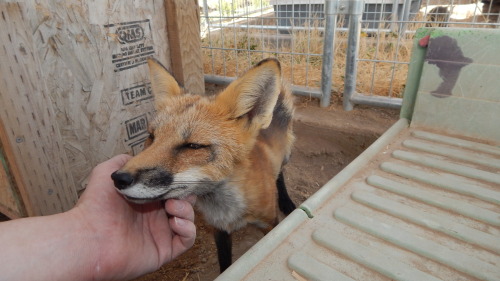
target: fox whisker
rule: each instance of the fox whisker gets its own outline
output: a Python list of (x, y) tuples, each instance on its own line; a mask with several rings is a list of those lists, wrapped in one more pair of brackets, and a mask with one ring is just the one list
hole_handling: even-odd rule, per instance
[[(206, 180), (208, 181), (176, 181), (175, 184), (210, 184), (219, 183), (216, 181), (212, 181)], [(243, 182), (243, 180), (232, 180), (230, 181), (224, 181), (224, 183), (230, 183), (239, 182)]]

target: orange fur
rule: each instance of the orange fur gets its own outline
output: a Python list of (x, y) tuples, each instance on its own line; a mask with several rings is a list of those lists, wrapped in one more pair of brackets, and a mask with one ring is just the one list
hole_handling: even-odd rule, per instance
[(151, 136), (147, 142), (145, 150), (130, 160), (117, 174), (130, 176), (132, 178), (115, 176), (114, 180), (120, 192), (132, 201), (141, 202), (183, 197), (193, 194), (198, 196), (197, 204), (207, 221), (218, 229), (231, 232), (251, 222), (267, 230), (277, 223), (277, 211), (276, 180), (284, 163), (288, 160), (294, 138), (292, 131), (293, 102), (290, 90), (282, 82), (279, 62), (270, 58), (261, 62), (227, 87), (224, 91), (215, 96), (199, 96), (186, 93), (160, 64), (153, 60), (148, 60), (157, 115), (150, 128)]

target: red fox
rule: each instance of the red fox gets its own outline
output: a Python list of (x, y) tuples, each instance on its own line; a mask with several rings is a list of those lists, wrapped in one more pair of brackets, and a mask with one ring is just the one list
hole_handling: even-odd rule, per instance
[(292, 130), (293, 99), (290, 91), (282, 81), (280, 63), (274, 59), (264, 59), (216, 96), (193, 95), (184, 91), (164, 67), (157, 60), (148, 60), (152, 90), (155, 100), (156, 116), (149, 129), (150, 134), (143, 151), (130, 160), (124, 167), (111, 175), (117, 190), (127, 199), (133, 202), (141, 203), (172, 198), (183, 198), (191, 194), (197, 195), (196, 205), (208, 223), (216, 229), (215, 238), (221, 272), (231, 265), (231, 233), (250, 223), (268, 232), (278, 223), (277, 202), (280, 209), (286, 216), (296, 208), (286, 190), (282, 168), (289, 158), (294, 138)]

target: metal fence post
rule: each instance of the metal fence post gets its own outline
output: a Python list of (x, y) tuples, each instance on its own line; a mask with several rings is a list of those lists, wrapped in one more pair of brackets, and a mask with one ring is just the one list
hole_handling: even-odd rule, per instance
[(338, 0), (325, 0), (325, 16), (326, 20), (325, 25), (324, 41), (323, 50), (323, 55), (321, 83), (321, 87), (322, 95), (320, 103), (320, 107), (325, 107), (329, 106), (331, 97), (332, 79), (332, 70), (334, 58), (334, 46), (335, 30), (337, 18), (336, 12), (337, 8)]
[(403, 13), (400, 25), (399, 32), (399, 36), (401, 37), (405, 35), (406, 30), (408, 23), (410, 17), (411, 5), (412, 0), (405, 0), (403, 4)]
[(399, 0), (393, 0), (391, 13), (392, 13), (391, 17), (390, 30), (391, 32), (395, 32), (399, 29), (397, 29), (398, 25), (397, 23), (399, 20)]
[(207, 0), (203, 0), (203, 11), (206, 22), (206, 24), (208, 27), (209, 29), (209, 20), (210, 22), (209, 13), (208, 2)]
[(364, 7), (364, 4), (362, 0), (352, 1), (351, 0), (349, 10), (349, 27), (347, 48), (346, 57), (345, 82), (344, 87), (343, 102), (343, 106), (344, 110), (349, 111), (353, 109), (353, 105), (351, 98), (356, 89), (357, 64), (358, 64), (357, 60), (358, 56), (359, 46), (360, 31), (361, 19)]

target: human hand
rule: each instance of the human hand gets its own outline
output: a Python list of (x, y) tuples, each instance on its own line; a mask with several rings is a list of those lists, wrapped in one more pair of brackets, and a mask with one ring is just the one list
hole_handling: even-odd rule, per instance
[(70, 211), (84, 224), (90, 235), (90, 245), (96, 245), (95, 279), (118, 280), (130, 279), (155, 270), (184, 252), (193, 245), (196, 235), (196, 231), (194, 223), (194, 212), (192, 206), (197, 198), (193, 196), (182, 200), (170, 199), (165, 202), (154, 202), (140, 205), (128, 202), (116, 191), (110, 176), (113, 172), (121, 168), (131, 157), (127, 155), (119, 155), (98, 165), (93, 170), (87, 187), (75, 208)]

